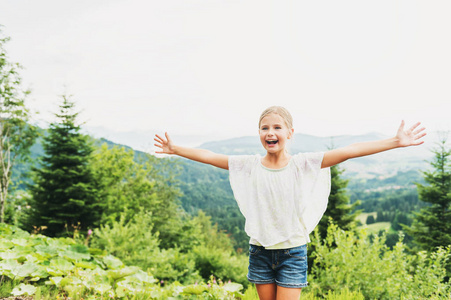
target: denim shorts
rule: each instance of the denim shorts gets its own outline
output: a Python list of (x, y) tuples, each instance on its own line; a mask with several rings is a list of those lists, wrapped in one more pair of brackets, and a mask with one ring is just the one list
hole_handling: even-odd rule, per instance
[(307, 277), (307, 245), (303, 245), (298, 247), (286, 249), (268, 250), (261, 246), (251, 245), (249, 251), (249, 265), (247, 278), (251, 283), (260, 284), (265, 284), (276, 283), (276, 285), (289, 288), (302, 288), (308, 286)]

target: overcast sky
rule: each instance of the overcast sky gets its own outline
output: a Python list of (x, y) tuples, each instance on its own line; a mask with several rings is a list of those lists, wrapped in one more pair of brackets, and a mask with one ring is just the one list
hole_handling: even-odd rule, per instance
[(394, 1), (383, 1), (217, 0), (64, 0), (0, 0), (0, 20), (4, 34), (12, 38), (7, 47), (10, 58), (24, 66), (22, 73), (25, 85), (33, 90), (28, 105), (40, 112), (39, 119), (49, 121), (63, 92), (72, 94), (88, 125), (121, 131), (136, 130), (166, 131), (179, 135), (196, 135), (223, 138), (257, 134), (258, 115), (269, 105), (281, 105), (287, 107), (293, 115), (295, 132), (324, 136), (373, 132), (394, 133), (402, 118), (411, 123), (420, 120), (431, 130), (449, 130), (451, 126), (451, 1)]

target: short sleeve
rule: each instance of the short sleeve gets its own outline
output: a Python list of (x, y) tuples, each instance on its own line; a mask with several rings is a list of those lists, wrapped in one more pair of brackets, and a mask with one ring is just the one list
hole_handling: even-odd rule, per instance
[(321, 168), (322, 161), (324, 156), (324, 152), (316, 152), (314, 153), (301, 153), (294, 156), (294, 161), (298, 170), (301, 193), (302, 194), (298, 208), (298, 212), (306, 229), (307, 233), (311, 233), (318, 224), (327, 208), (328, 199), (330, 192), (331, 185), (330, 170), (329, 168)]
[(238, 172), (242, 172), (247, 170), (250, 169), (251, 165), (250, 164), (253, 160), (254, 156), (248, 155), (233, 155), (229, 157), (228, 163), (229, 167), (229, 171), (230, 175), (234, 175)]

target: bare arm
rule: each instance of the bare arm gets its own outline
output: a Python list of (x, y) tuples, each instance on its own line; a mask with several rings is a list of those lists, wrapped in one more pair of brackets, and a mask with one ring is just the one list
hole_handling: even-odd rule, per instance
[(419, 122), (414, 125), (408, 130), (404, 130), (404, 122), (403, 120), (395, 137), (383, 140), (358, 143), (352, 144), (348, 146), (328, 151), (324, 155), (321, 168), (326, 168), (338, 164), (349, 159), (370, 155), (381, 152), (397, 148), (420, 145), (425, 142), (423, 141), (419, 140), (427, 134), (424, 132), (425, 128), (416, 129), (420, 124)]
[(171, 154), (176, 155), (187, 158), (191, 160), (197, 161), (203, 163), (213, 165), (213, 166), (228, 170), (228, 155), (218, 154), (208, 150), (202, 149), (191, 148), (178, 146), (174, 144), (168, 134), (169, 133), (165, 133), (165, 139), (158, 135), (154, 139), (157, 143), (154, 145), (162, 149), (154, 153), (167, 154)]

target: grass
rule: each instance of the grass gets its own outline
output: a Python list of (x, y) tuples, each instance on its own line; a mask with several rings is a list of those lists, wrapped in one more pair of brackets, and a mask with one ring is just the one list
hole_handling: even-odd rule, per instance
[(391, 223), (389, 222), (379, 222), (368, 225), (364, 225), (359, 228), (366, 228), (369, 235), (370, 234), (376, 234), (380, 232), (382, 230), (388, 231), (391, 227)]
[(362, 224), (366, 224), (367, 217), (370, 215), (372, 215), (376, 220), (377, 213), (375, 212), (372, 212), (368, 213), (363, 213), (359, 214), (356, 218), (356, 220), (360, 221)]
[(378, 222), (371, 224), (367, 225), (366, 222), (367, 218), (371, 215), (376, 219), (377, 213), (375, 212), (369, 212), (365, 213), (362, 213), (358, 216), (355, 218), (360, 221), (363, 225), (358, 228), (366, 228), (369, 235), (370, 234), (376, 234), (380, 232), (382, 230), (389, 231), (391, 227), (391, 223), (389, 222)]

